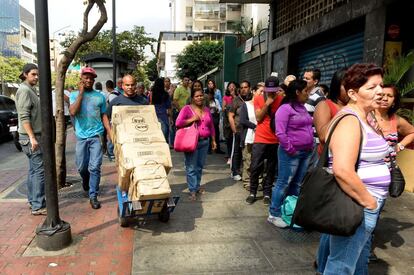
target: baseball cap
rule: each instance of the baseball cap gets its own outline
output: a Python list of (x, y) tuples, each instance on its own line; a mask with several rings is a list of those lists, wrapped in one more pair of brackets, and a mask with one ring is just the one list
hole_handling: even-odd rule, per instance
[(26, 73), (26, 74), (30, 72), (30, 71), (34, 69), (38, 69), (37, 65), (32, 63), (26, 63), (23, 67), (22, 72), (19, 76), (20, 79), (24, 81), (25, 80), (24, 73)]
[(97, 76), (96, 71), (91, 67), (84, 67), (81, 71), (81, 75), (85, 74), (89, 74), (93, 75), (94, 78), (98, 77)]
[(279, 80), (278, 78), (274, 76), (271, 76), (266, 79), (265, 84), (264, 92), (274, 92), (274, 93), (279, 91)]

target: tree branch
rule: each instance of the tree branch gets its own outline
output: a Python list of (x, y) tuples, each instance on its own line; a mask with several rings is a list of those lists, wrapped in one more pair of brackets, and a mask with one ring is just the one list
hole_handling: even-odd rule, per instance
[(88, 30), (88, 19), (89, 13), (95, 3), (95, 0), (88, 0), (88, 5), (86, 9), (85, 10), (83, 17), (83, 24), (82, 35), (86, 34)]

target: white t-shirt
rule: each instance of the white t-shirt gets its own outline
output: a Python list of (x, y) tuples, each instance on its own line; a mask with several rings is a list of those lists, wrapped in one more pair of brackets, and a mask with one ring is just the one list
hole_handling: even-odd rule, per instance
[[(56, 103), (55, 94), (55, 90), (53, 90), (52, 93), (52, 100), (53, 114), (55, 117), (56, 113)], [(64, 114), (65, 116), (69, 116), (70, 115), (69, 110), (69, 103), (65, 101), (64, 102)], [(64, 90), (64, 96), (65, 94), (68, 98), (70, 96), (70, 92), (68, 90)]]

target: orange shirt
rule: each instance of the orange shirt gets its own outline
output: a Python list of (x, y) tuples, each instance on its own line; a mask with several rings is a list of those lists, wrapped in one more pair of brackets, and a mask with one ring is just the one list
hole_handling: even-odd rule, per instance
[[(268, 113), (266, 113), (262, 121), (258, 122), (255, 133), (254, 143), (274, 144), (279, 143), (278, 139), (276, 135), (270, 127), (270, 123), (271, 119)], [(265, 104), (264, 95), (258, 95), (254, 97), (254, 108), (255, 110), (264, 108)], [(281, 103), (283, 99), (283, 95), (277, 95), (274, 101), (271, 106), (271, 114), (275, 114)]]

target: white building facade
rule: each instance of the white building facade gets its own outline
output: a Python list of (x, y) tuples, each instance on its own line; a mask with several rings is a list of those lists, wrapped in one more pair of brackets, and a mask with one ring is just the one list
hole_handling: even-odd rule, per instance
[(37, 63), (37, 51), (35, 21), (34, 15), (30, 12), (21, 6), (20, 7), (20, 26), (21, 48), (21, 58), (27, 62), (33, 63)]
[(157, 57), (158, 63), (157, 61), (158, 72), (161, 77), (169, 77), (173, 83), (177, 83), (181, 80), (176, 77), (177, 68), (176, 65), (176, 61), (177, 55), (183, 51), (185, 47), (189, 45), (195, 41), (206, 40), (216, 41), (223, 40), (225, 33), (215, 33), (207, 32), (209, 33), (197, 32), (161, 32), (158, 40)]

